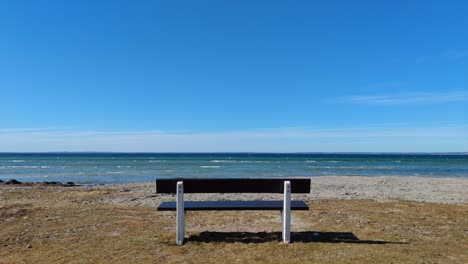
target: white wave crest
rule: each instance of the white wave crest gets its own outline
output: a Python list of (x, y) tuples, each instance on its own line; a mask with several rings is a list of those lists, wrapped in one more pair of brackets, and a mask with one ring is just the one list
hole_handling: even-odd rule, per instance
[(21, 168), (23, 169), (27, 169), (40, 168), (37, 166), (5, 166), (6, 168), (21, 169)]
[(104, 173), (109, 174), (121, 174), (126, 173), (128, 172), (116, 171), (107, 171)]

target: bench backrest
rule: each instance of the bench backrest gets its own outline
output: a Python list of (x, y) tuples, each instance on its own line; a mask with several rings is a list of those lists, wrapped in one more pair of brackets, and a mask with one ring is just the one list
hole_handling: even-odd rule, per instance
[(291, 193), (310, 193), (311, 180), (307, 178), (250, 178), (228, 179), (218, 179), (209, 178), (197, 179), (192, 178), (188, 179), (156, 179), (156, 193), (176, 193), (177, 181), (183, 181), (184, 189), (184, 193), (283, 193), (284, 189), (284, 181), (291, 181)]

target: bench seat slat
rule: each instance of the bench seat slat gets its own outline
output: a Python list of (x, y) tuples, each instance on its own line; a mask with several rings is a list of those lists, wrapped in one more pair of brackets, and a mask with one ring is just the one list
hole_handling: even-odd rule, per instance
[[(196, 211), (219, 210), (283, 210), (283, 201), (279, 200), (270, 200), (266, 201), (258, 200), (256, 201), (184, 201), (184, 207), (186, 211)], [(176, 202), (163, 202), (158, 206), (157, 211), (176, 211)], [(308, 205), (303, 201), (295, 200), (297, 201), (291, 201), (291, 210), (309, 210)]]

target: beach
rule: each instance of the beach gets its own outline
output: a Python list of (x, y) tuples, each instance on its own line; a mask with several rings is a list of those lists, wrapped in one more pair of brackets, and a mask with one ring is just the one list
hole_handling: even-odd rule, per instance
[[(369, 199), (382, 202), (403, 200), (410, 201), (446, 204), (468, 204), (468, 178), (441, 178), (419, 177), (387, 177), (337, 176), (324, 176), (320, 177), (311, 177), (311, 194), (293, 194), (293, 198), (306, 200), (327, 199)], [(154, 208), (163, 201), (169, 201), (175, 198), (171, 195), (155, 194), (155, 182), (139, 183), (109, 184), (62, 187), (55, 184), (48, 185), (36, 184), (8, 185), (0, 183), (1, 192), (16, 191), (30, 191), (32, 195), (36, 190), (46, 188), (57, 192), (107, 190), (112, 192), (93, 202), (135, 206), (150, 207)], [(186, 200), (246, 200), (269, 199), (282, 199), (282, 194), (185, 194)]]
[[(154, 209), (161, 201), (175, 201), (175, 196), (155, 194), (155, 182), (66, 187), (39, 185), (0, 185), (0, 263), (56, 262), (61, 263), (110, 262), (123, 263), (134, 261), (143, 263), (158, 262), (170, 263), (269, 262), (309, 263), (314, 262), (380, 262), (384, 263), (405, 262), (464, 263), (468, 262), (468, 245), (466, 241), (468, 234), (468, 179), (458, 178), (395, 177), (371, 177), (337, 176), (333, 177), (312, 177), (311, 195), (293, 195), (293, 199), (305, 199), (312, 209), (306, 212), (296, 211), (292, 214), (293, 244), (283, 245), (280, 241), (280, 221), (279, 212), (254, 211), (202, 212), (187, 212), (187, 243), (181, 247), (175, 245), (175, 214), (171, 212), (158, 212)], [(281, 195), (262, 194), (186, 194), (186, 200), (281, 199)], [(270, 252), (279, 252), (274, 257)]]
[[(468, 179), (462, 178), (436, 178), (414, 177), (370, 177), (348, 176), (324, 176), (320, 177), (311, 177), (311, 193), (307, 195), (293, 194), (298, 199), (312, 200), (317, 199), (373, 199), (379, 201), (404, 200), (413, 201), (452, 204), (468, 204)], [(92, 188), (114, 189), (123, 192), (115, 197), (110, 197), (105, 200), (111, 203), (136, 205), (145, 206), (156, 206), (160, 201), (154, 197), (155, 183), (151, 182), (148, 183), (138, 183), (97, 186)], [(283, 195), (267, 194), (186, 194), (188, 200), (196, 200), (223, 199), (227, 200), (262, 199), (281, 199)], [(161, 195), (156, 196), (164, 201), (169, 197)]]

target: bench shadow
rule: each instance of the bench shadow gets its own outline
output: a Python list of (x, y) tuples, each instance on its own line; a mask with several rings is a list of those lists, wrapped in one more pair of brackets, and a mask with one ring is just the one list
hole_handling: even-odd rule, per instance
[[(278, 242), (282, 241), (281, 232), (202, 232), (198, 234), (189, 236), (186, 241), (200, 242), (205, 243), (214, 242), (237, 243), (257, 243)], [(305, 232), (291, 232), (291, 239), (292, 243), (311, 243), (315, 242), (324, 243), (342, 243), (365, 244), (409, 244), (405, 242), (395, 242), (375, 240), (361, 240), (351, 232), (318, 232), (309, 231)]]

